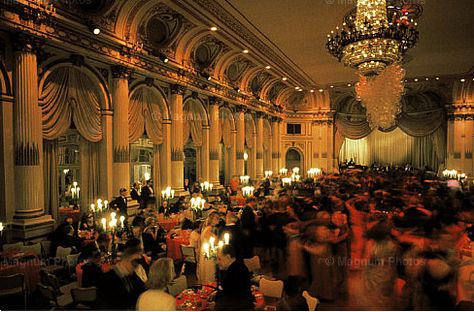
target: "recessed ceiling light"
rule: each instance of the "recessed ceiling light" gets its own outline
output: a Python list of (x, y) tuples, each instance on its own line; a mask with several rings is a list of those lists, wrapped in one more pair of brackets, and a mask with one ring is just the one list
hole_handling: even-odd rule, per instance
[(351, 87), (351, 84), (350, 83), (346, 86)]
[(333, 84), (332, 86), (331, 84), (330, 88), (334, 88)]
[(218, 29), (218, 28), (214, 26), (209, 29), (212, 31), (217, 31)]
[(267, 70), (271, 68), (272, 67), (268, 65), (268, 66), (265, 67)]
[(415, 78), (414, 81), (417, 82), (419, 81), (418, 78)]
[(298, 89), (299, 92), (303, 91), (303, 89), (299, 88), (301, 89)]
[(464, 78), (460, 80), (463, 84), (466, 80)]
[(298, 86), (296, 86), (295, 89), (296, 90), (300, 89), (300, 87)]
[(289, 78), (286, 77), (283, 77), (282, 80), (285, 81)]
[(245, 49), (242, 51), (242, 52), (246, 54), (249, 53), (249, 50)]
[(319, 93), (320, 91), (321, 93), (325, 91), (323, 89), (319, 89)]
[(429, 78), (427, 77), (424, 79), (427, 81), (429, 81)]
[(440, 77), (437, 77), (434, 79), (439, 80), (440, 80)]
[(312, 93), (314, 93), (314, 90), (312, 89), (309, 91)]
[(93, 34), (95, 35), (99, 35), (101, 31), (100, 28), (96, 27), (97, 26), (93, 26), (92, 29)]

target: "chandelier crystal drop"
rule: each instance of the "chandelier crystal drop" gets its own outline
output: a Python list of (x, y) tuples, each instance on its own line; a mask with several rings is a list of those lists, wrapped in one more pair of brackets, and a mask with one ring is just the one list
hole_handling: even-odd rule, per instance
[(330, 54), (337, 58), (347, 66), (357, 69), (362, 76), (376, 76), (385, 68), (390, 65), (400, 63), (405, 53), (416, 44), (419, 34), (416, 28), (417, 24), (405, 11), (394, 8), (388, 10), (386, 0), (358, 0), (355, 20), (351, 15), (344, 23), (341, 29), (338, 27), (328, 35), (326, 46)]
[(372, 129), (376, 128), (387, 129), (395, 125), (396, 119), (401, 110), (401, 104), (400, 99), (404, 92), (404, 84), (403, 80), (405, 75), (405, 70), (399, 65), (392, 65), (383, 70), (378, 76), (372, 77), (367, 77), (361, 76), (360, 81), (356, 84), (355, 88), (358, 100), (361, 100), (367, 111), (367, 118), (369, 125)]

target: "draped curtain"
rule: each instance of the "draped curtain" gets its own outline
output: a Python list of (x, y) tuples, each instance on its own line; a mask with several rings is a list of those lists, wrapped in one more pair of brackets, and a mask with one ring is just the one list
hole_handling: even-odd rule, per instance
[(202, 119), (200, 118), (200, 114), (192, 109), (185, 111), (185, 120), (183, 130), (183, 134), (184, 142), (188, 142), (187, 141), (190, 135), (193, 142), (197, 147), (202, 147)]
[(58, 175), (57, 144), (57, 140), (43, 140), (43, 158), (44, 190), (45, 212), (52, 215), (54, 219), (58, 220), (59, 214), (58, 208), (59, 206), (59, 199), (58, 188), (59, 184)]
[(161, 170), (159, 170), (161, 161), (160, 158), (160, 150), (161, 146), (154, 143), (153, 148), (153, 164), (152, 168), (153, 172), (154, 190), (159, 190), (163, 189), (161, 181), (162, 181), (161, 176)]
[(162, 112), (160, 103), (162, 99), (148, 87), (140, 87), (131, 95), (129, 107), (129, 142), (132, 143), (137, 141), (146, 132), (147, 136), (153, 143), (158, 145), (163, 143), (163, 137)]
[(245, 120), (245, 137), (246, 143), (248, 148), (251, 149), (253, 148), (253, 144), (254, 128), (250, 121)]
[(97, 83), (78, 69), (71, 67), (63, 67), (55, 70), (46, 78), (42, 92), (42, 100), (40, 104), (42, 111), (43, 133), (43, 137), (48, 140), (53, 140), (63, 135), (70, 127), (72, 118), (79, 133), (87, 140), (91, 142), (99, 142), (102, 138), (101, 115), (100, 111), (103, 100), (102, 93), (97, 87)]
[(99, 143), (90, 142), (81, 137), (79, 147), (80, 151), (81, 181), (83, 181), (81, 189), (81, 206), (83, 209), (87, 209), (88, 205), (96, 200), (99, 196), (99, 173), (100, 167), (99, 162), (100, 152), (100, 147)]
[[(221, 135), (222, 136), (221, 138), (225, 147), (225, 148), (230, 149), (232, 146), (232, 131), (230, 121), (225, 119), (220, 119)], [(219, 142), (221, 141), (220, 139)]]

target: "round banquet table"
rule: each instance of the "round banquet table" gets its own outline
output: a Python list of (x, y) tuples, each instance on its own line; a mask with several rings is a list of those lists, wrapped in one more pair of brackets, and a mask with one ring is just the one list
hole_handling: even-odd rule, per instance
[[(86, 262), (82, 262), (82, 263), (77, 264), (75, 269), (78, 285), (80, 288), (82, 284), (82, 276), (83, 272), (82, 267)], [(111, 268), (111, 264), (109, 263), (102, 263), (101, 266), (102, 271), (104, 272), (108, 272)]]
[(189, 239), (190, 233), (190, 231), (185, 230), (187, 231), (182, 231), (177, 235), (173, 237), (172, 234), (167, 234), (166, 238), (167, 252), (167, 256), (175, 260), (178, 260), (182, 258), (181, 253), (180, 246), (181, 244), (185, 245), (189, 245), (190, 241)]
[(4, 257), (4, 261), (0, 265), (0, 276), (7, 276), (19, 273), (21, 273), (24, 275), (25, 283), (28, 293), (32, 293), (36, 290), (36, 286), (40, 281), (39, 273), (41, 264), (41, 262), (38, 258), (34, 253), (21, 253), (14, 254), (10, 257), (7, 253), (2, 253), (2, 257)]
[(158, 219), (158, 224), (164, 228), (167, 232), (171, 231), (174, 227), (180, 223), (180, 221), (176, 219)]
[[(214, 292), (217, 284), (214, 282), (202, 286), (202, 288), (196, 290), (196, 289), (189, 288), (182, 291), (176, 298), (176, 309), (184, 311), (201, 311), (209, 309), (210, 303), (207, 298)], [(263, 294), (260, 292), (256, 286), (251, 286), (252, 293), (255, 297), (256, 301), (256, 309), (260, 310), (264, 309), (265, 305), (266, 305)]]

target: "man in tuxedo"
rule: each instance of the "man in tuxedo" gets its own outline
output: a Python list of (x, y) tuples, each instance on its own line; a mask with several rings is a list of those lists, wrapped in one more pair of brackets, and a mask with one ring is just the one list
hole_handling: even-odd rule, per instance
[(152, 187), (152, 183), (151, 180), (147, 180), (149, 181), (146, 181), (146, 185), (142, 187), (141, 192), (141, 199), (144, 206), (145, 207), (147, 207), (148, 204), (151, 200), (150, 196), (151, 197), (153, 197), (154, 191)]
[(251, 274), (243, 262), (236, 259), (235, 250), (231, 245), (225, 245), (217, 252), (217, 263), (221, 272), (219, 282), (223, 290), (218, 290), (215, 301), (215, 310), (253, 310), (255, 299), (251, 291)]
[(132, 189), (130, 193), (132, 200), (135, 200), (139, 202), (139, 204), (141, 199), (140, 196), (140, 187), (138, 182), (134, 182)]
[(131, 238), (126, 244), (120, 261), (109, 271), (103, 274), (98, 284), (98, 309), (117, 310), (135, 310), (136, 306), (136, 302), (140, 294), (146, 290), (145, 284), (140, 276), (136, 273), (141, 261), (143, 251), (139, 239)]
[(126, 221), (128, 216), (127, 205), (127, 189), (123, 188), (121, 188), (120, 191), (120, 196), (114, 199), (115, 200), (111, 202), (110, 206), (114, 208), (119, 209), (121, 215), (125, 216), (127, 218), (125, 219)]

